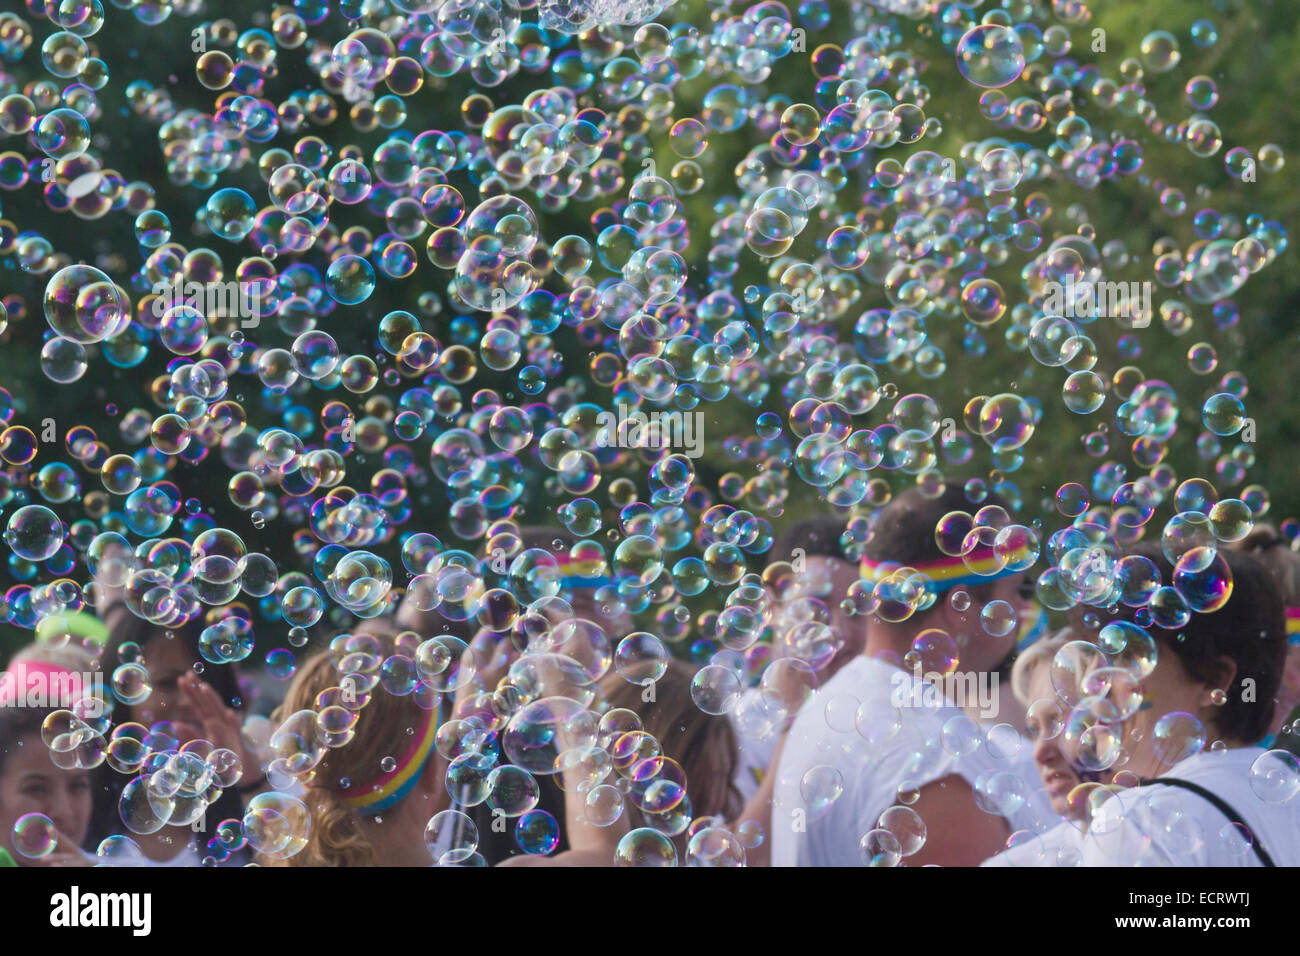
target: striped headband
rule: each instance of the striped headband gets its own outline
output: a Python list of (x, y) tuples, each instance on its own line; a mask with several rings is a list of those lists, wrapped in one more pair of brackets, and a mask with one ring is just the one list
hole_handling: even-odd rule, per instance
[(1048, 632), (1049, 626), (1049, 616), (1047, 610), (1040, 606), (1037, 615), (1032, 622), (1028, 621), (1022, 624), (1017, 644), (1017, 651), (1022, 651), (1036, 642)]
[[(941, 593), (959, 586), (973, 587), (1024, 572), (1005, 564), (990, 548), (977, 548), (969, 555), (943, 558), (927, 562), (918, 562), (907, 566), (930, 579), (935, 593)], [(877, 561), (864, 557), (860, 563), (860, 575), (863, 579), (878, 583), (905, 566), (896, 561)]]
[(343, 802), (358, 813), (368, 816), (380, 813), (394, 806), (413, 789), (434, 749), (434, 744), (439, 723), (438, 716), (440, 706), (425, 712), (423, 724), (413, 736), (412, 743), (398, 759), (395, 767), (374, 780), (360, 786), (354, 785), (344, 792)]
[(595, 590), (613, 584), (613, 578), (603, 575), (584, 575), (580, 566), (569, 557), (556, 558), (556, 570), (561, 576), (561, 588), (568, 590)]
[(1295, 645), (1300, 645), (1300, 607), (1288, 607), (1285, 609), (1286, 621), (1286, 633), (1288, 637), (1288, 643)]

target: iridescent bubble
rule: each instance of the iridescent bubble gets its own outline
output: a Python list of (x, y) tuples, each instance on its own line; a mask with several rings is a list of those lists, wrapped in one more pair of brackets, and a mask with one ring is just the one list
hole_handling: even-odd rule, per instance
[(62, 160), (78, 157), (85, 153), (91, 142), (90, 126), (85, 117), (75, 110), (61, 107), (50, 111), (37, 124), (34, 135), (37, 146), (49, 157)]
[(1062, 392), (1064, 403), (1069, 410), (1078, 414), (1089, 414), (1100, 408), (1105, 401), (1105, 384), (1100, 376), (1091, 371), (1075, 371), (1067, 378)]
[(624, 808), (624, 799), (620, 790), (613, 785), (600, 784), (588, 791), (584, 799), (584, 816), (592, 825), (600, 827), (610, 826), (620, 818)]
[(139, 663), (124, 663), (115, 669), (111, 678), (111, 689), (115, 698), (127, 705), (136, 705), (148, 699), (152, 692), (149, 671)]
[(902, 849), (896, 836), (888, 830), (878, 828), (868, 831), (859, 842), (859, 855), (864, 865), (874, 867), (894, 867), (899, 865), (903, 857)]
[(843, 777), (839, 770), (830, 765), (819, 765), (811, 768), (805, 772), (799, 783), (799, 792), (810, 817), (814, 819), (825, 814), (844, 792)]
[(44, 561), (52, 557), (62, 545), (69, 530), (52, 510), (39, 505), (27, 505), (14, 512), (10, 517), (4, 533), (4, 541), (15, 555), (25, 560), (36, 562)]
[(687, 845), (686, 858), (686, 867), (737, 867), (746, 865), (744, 847), (738, 836), (728, 829), (721, 827), (704, 827), (693, 834)]
[(540, 799), (540, 788), (532, 774), (520, 767), (509, 765), (494, 768), (489, 775), (487, 804), (493, 810), (507, 817), (520, 817), (535, 807)]
[(1140, 43), (1140, 51), (1143, 64), (1154, 73), (1164, 73), (1174, 68), (1180, 61), (1181, 55), (1177, 39), (1169, 31), (1158, 30), (1147, 34)]
[(99, 342), (121, 332), (131, 320), (131, 305), (126, 295), (99, 269), (83, 265), (71, 265), (59, 270), (48, 281), (43, 302), (44, 314), (51, 328), (62, 337), (81, 344)]
[(376, 283), (374, 269), (364, 258), (354, 255), (342, 255), (331, 262), (326, 272), (326, 288), (331, 298), (343, 305), (354, 305), (366, 300), (374, 290)]
[(632, 830), (621, 838), (614, 853), (614, 865), (624, 867), (674, 867), (678, 865), (677, 850), (670, 838), (657, 830), (648, 828), (639, 828)]
[(479, 837), (477, 828), (472, 818), (459, 810), (445, 810), (433, 816), (426, 826), (424, 834), (425, 842), (436, 865), (456, 865), (462, 863), (477, 851)]
[(1174, 570), (1173, 585), (1190, 609), (1197, 612), (1208, 613), (1221, 609), (1229, 600), (1233, 591), (1233, 578), (1226, 559), (1213, 548), (1197, 547), (1186, 551), (1178, 560)]
[(717, 716), (727, 713), (738, 703), (743, 689), (739, 678), (731, 668), (720, 665), (711, 664), (701, 668), (694, 676), (691, 686), (691, 696), (697, 707), (704, 713)]
[(210, 196), (204, 208), (207, 222), (213, 233), (222, 238), (234, 242), (242, 240), (252, 230), (256, 208), (253, 198), (243, 190), (235, 188), (223, 188)]
[(1300, 791), (1300, 758), (1286, 750), (1274, 749), (1263, 753), (1252, 763), (1249, 775), (1250, 788), (1263, 803), (1276, 805), (1288, 802)]
[(137, 843), (129, 837), (122, 835), (113, 835), (102, 840), (96, 849), (95, 856), (97, 860), (97, 866), (139, 866), (144, 865), (145, 858), (141, 849)]
[(1202, 408), (1202, 420), (1206, 428), (1215, 435), (1230, 436), (1240, 431), (1245, 423), (1245, 407), (1237, 396), (1227, 393), (1217, 393), (1206, 400)]
[(1094, 706), (1092, 698), (1083, 697), (1071, 711), (1058, 738), (1063, 754), (1075, 765), (1086, 771), (1098, 772), (1110, 769), (1123, 754), (1121, 726), (1099, 718), (1097, 711), (1106, 709), (1100, 706)]
[(21, 816), (14, 822), (12, 830), (12, 845), (21, 856), (31, 859), (40, 859), (48, 856), (55, 850), (58, 840), (56, 827), (50, 818), (40, 813), (28, 813)]
[(242, 822), (243, 831), (251, 848), (258, 853), (272, 860), (281, 860), (293, 857), (306, 846), (312, 830), (312, 818), (307, 806), (300, 800), (286, 793), (272, 791), (258, 794), (249, 801)]
[(614, 665), (620, 675), (629, 682), (638, 685), (659, 680), (666, 671), (670, 654), (664, 644), (658, 637), (646, 632), (635, 632), (621, 639), (616, 649), (614, 657)]
[(974, 85), (989, 89), (1007, 86), (1016, 80), (1025, 67), (1025, 54), (1019, 35), (1011, 28), (994, 24), (985, 24), (972, 28), (963, 35), (956, 45), (957, 66), (962, 75)]
[(536, 809), (526, 812), (517, 819), (515, 829), (515, 840), (520, 849), (527, 854), (544, 856), (550, 854), (558, 846), (560, 837), (559, 825), (553, 816), (545, 810)]
[(1172, 766), (1202, 751), (1206, 743), (1206, 731), (1200, 720), (1190, 713), (1175, 711), (1160, 716), (1152, 732), (1152, 740), (1156, 755), (1165, 766)]

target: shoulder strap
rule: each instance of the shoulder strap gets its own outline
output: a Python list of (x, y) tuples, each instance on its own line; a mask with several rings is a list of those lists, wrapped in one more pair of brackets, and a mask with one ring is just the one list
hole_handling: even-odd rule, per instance
[(1253, 849), (1264, 867), (1276, 867), (1274, 861), (1256, 838), (1253, 832), (1237, 811), (1221, 798), (1197, 784), (1178, 778), (1163, 777), (1140, 780), (1140, 786), (1147, 786), (1161, 784), (1181, 788), (1197, 794), (1212, 804), (1232, 822), (1244, 827), (1251, 833)]

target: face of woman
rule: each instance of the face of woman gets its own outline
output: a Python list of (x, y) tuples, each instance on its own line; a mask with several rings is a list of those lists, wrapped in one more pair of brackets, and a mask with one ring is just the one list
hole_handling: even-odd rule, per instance
[(202, 726), (197, 714), (179, 689), (179, 679), (194, 668), (186, 642), (160, 635), (148, 641), (143, 648), (143, 655), (151, 678), (152, 692), (146, 700), (129, 708), (130, 719), (148, 727), (159, 721), (169, 721), (174, 724), (177, 738), (182, 742), (202, 737)]
[[(1158, 738), (1154, 732), (1157, 722), (1166, 715), (1181, 713), (1196, 716), (1204, 730), (1206, 747), (1220, 737), (1214, 728), (1215, 708), (1210, 697), (1214, 688), (1191, 677), (1174, 654), (1160, 647), (1155, 670), (1142, 681), (1143, 702), (1136, 714), (1124, 724), (1124, 745), (1130, 756), (1122, 768), (1143, 777), (1157, 777), (1172, 767), (1171, 754), (1175, 763), (1184, 751), (1191, 724), (1184, 720), (1171, 721), (1172, 732)], [(1224, 683), (1230, 687), (1232, 683), (1230, 677)]]
[[(1073, 768), (1060, 747), (1059, 720), (1055, 728), (1042, 726), (1050, 720), (1039, 709), (1031, 706), (1026, 723), (1028, 732), (1034, 741), (1033, 756), (1042, 781), (1049, 795), (1053, 809), (1059, 816), (1073, 815), (1067, 799), (1070, 791), (1082, 781), (1077, 771)], [(1051, 683), (1049, 667), (1039, 666), (1034, 671), (1029, 686), (1029, 697), (1033, 702), (1042, 699), (1057, 700), (1056, 692)]]
[(86, 837), (92, 809), (92, 799), (89, 772), (82, 770), (64, 770), (55, 766), (39, 734), (33, 734), (23, 738), (23, 746), (10, 746), (0, 778), (0, 844), (10, 851), (16, 861), (23, 862), (23, 856), (13, 852), (12, 837), (13, 826), (20, 817), (30, 813), (42, 813), (50, 819), (63, 836), (79, 845)]

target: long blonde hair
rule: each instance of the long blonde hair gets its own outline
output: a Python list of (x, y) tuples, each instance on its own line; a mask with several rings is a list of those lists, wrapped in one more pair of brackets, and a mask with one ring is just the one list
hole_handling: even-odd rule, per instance
[(1075, 639), (1071, 628), (1066, 627), (1032, 644), (1017, 657), (1012, 667), (1010, 676), (1012, 693), (1018, 702), (1026, 707), (1034, 702), (1030, 697), (1030, 688), (1035, 674), (1041, 666), (1050, 666), (1056, 653), (1069, 642)]

